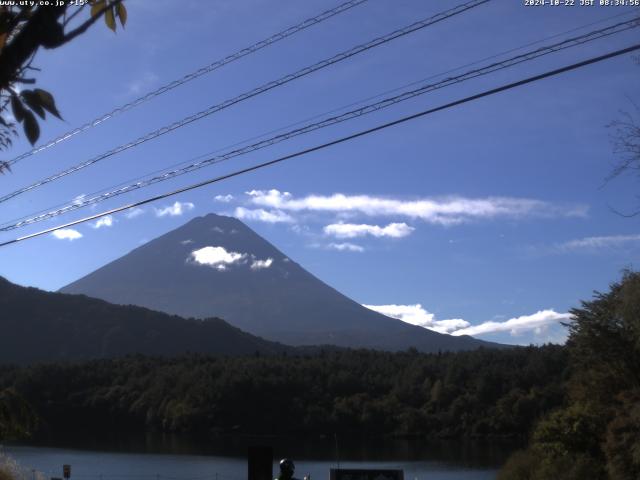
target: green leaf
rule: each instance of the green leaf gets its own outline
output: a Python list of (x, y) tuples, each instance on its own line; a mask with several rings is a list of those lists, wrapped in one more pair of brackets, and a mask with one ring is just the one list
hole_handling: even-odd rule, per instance
[(11, 99), (11, 103), (13, 114), (18, 122), (22, 122), (24, 118), (26, 111), (20, 100), (18, 96), (12, 93)]
[(125, 6), (122, 2), (117, 5), (117, 14), (120, 20), (122, 27), (124, 27), (126, 23), (127, 19), (127, 11)]
[(57, 109), (54, 98), (49, 92), (42, 89), (36, 88), (34, 91), (40, 99), (40, 104), (43, 108), (56, 117), (61, 120), (63, 119)]
[(100, 0), (95, 2), (94, 2), (92, 6), (91, 7), (91, 16), (94, 17), (98, 15), (105, 6), (105, 0)]
[(26, 133), (27, 138), (33, 146), (40, 136), (40, 131), (39, 126), (35, 117), (32, 112), (25, 110), (24, 115), (24, 124), (23, 124), (25, 135)]
[(109, 8), (109, 9), (105, 11), (105, 22), (106, 24), (111, 30), (115, 32), (116, 30), (116, 25), (114, 13), (115, 8)]
[(37, 114), (43, 119), (47, 116), (41, 104), (40, 96), (33, 91), (29, 90), (24, 90), (21, 95), (28, 107)]

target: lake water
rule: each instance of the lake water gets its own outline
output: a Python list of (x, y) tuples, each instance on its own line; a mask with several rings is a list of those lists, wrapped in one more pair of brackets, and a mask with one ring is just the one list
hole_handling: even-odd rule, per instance
[[(45, 442), (39, 445), (5, 445), (2, 449), (26, 468), (42, 472), (47, 477), (62, 477), (62, 464), (72, 465), (72, 480), (244, 480), (247, 476), (246, 452), (249, 445), (268, 445), (273, 447), (275, 458), (291, 457), (296, 463), (295, 477), (310, 475), (312, 480), (328, 480), (330, 468), (378, 468), (404, 469), (405, 480), (485, 480), (494, 479), (499, 468), (505, 461), (513, 447), (507, 445), (454, 442), (429, 444), (416, 440), (378, 440), (354, 441), (329, 438), (320, 439), (236, 438), (194, 442), (167, 436), (112, 442), (92, 440), (59, 442)], [(274, 461), (274, 477), (279, 470)]]

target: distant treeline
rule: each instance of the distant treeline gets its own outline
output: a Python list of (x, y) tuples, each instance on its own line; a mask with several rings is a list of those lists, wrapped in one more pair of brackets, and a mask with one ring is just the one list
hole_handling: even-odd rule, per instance
[(6, 431), (17, 433), (36, 431), (52, 433), (74, 430), (187, 432), (197, 434), (235, 433), (282, 434), (323, 434), (416, 435), (432, 437), (459, 437), (526, 436), (537, 419), (563, 403), (567, 361), (567, 351), (558, 345), (497, 350), (484, 349), (460, 353), (422, 354), (413, 350), (397, 353), (362, 350), (328, 351), (310, 355), (224, 357), (186, 356), (173, 359), (139, 356), (74, 364), (53, 364), (22, 367), (0, 367), (0, 390), (13, 400), (13, 405), (1, 407), (21, 409), (22, 417), (0, 415), (0, 420), (24, 418), (30, 426)]

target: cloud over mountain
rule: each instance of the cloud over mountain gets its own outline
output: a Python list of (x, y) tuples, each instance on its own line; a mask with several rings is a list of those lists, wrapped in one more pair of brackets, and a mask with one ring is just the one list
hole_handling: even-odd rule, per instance
[(257, 270), (269, 268), (273, 263), (273, 258), (270, 257), (265, 260), (259, 260), (257, 259), (252, 261), (250, 268), (253, 270)]
[(457, 330), (469, 327), (470, 323), (462, 319), (454, 319), (436, 320), (434, 314), (429, 312), (423, 308), (421, 304), (407, 305), (402, 305), (391, 304), (387, 305), (363, 305), (365, 307), (383, 314), (384, 315), (401, 320), (408, 323), (430, 329), (439, 333), (451, 333)]
[(236, 263), (243, 261), (246, 257), (246, 254), (231, 251), (227, 251), (224, 247), (216, 246), (208, 246), (191, 252), (190, 257), (197, 264), (210, 266), (222, 271), (226, 270), (227, 266)]
[[(208, 246), (192, 251), (186, 261), (191, 262), (201, 265), (212, 267), (220, 271), (225, 271), (230, 265), (244, 265), (250, 262), (250, 270), (259, 270), (266, 269), (272, 266), (274, 259), (270, 257), (263, 259), (258, 259), (254, 254), (244, 253), (228, 250), (221, 246)], [(194, 242), (191, 239), (186, 241), (181, 241), (180, 244), (188, 245)]]

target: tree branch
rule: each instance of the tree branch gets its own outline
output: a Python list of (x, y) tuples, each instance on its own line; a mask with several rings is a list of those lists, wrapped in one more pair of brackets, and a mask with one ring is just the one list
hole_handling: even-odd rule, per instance
[(100, 18), (102, 17), (105, 12), (114, 6), (122, 2), (124, 0), (114, 0), (114, 1), (97, 12), (97, 14), (93, 16), (75, 29), (69, 32), (63, 37), (63, 41), (58, 46), (65, 44), (79, 35), (83, 34), (84, 32)]
[(48, 6), (39, 8), (35, 11), (20, 31), (0, 53), (0, 88), (7, 88), (21, 68), (37, 50), (41, 46), (54, 43), (56, 38), (63, 35), (62, 27), (58, 23), (58, 18), (63, 15), (65, 8)]
[(77, 9), (74, 13), (64, 20), (63, 25), (64, 26), (66, 27), (72, 20), (75, 16), (76, 16), (84, 9), (85, 5), (83, 5), (83, 6)]

